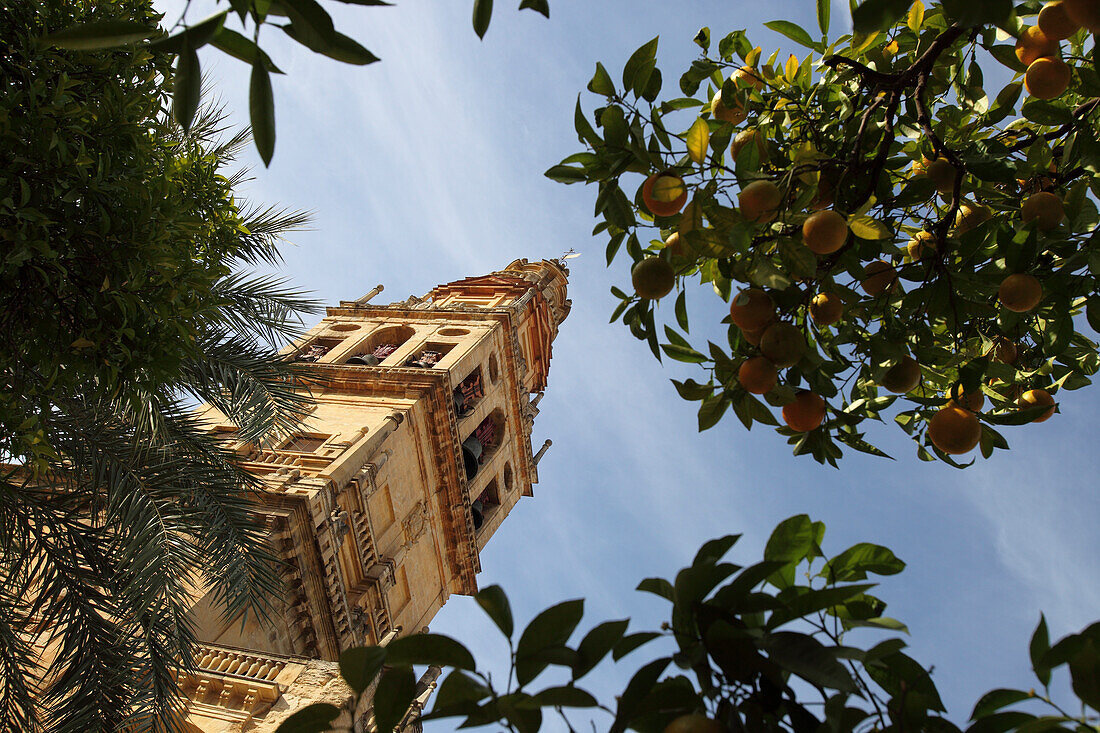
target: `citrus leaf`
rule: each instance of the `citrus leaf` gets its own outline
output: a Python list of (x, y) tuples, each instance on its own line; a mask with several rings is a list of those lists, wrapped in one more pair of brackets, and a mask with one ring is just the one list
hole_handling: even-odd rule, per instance
[(472, 655), (463, 644), (442, 634), (422, 633), (399, 638), (392, 641), (385, 649), (385, 657), (387, 665), (429, 665), (444, 666), (468, 670), (476, 670), (476, 663)]
[(91, 50), (114, 47), (134, 43), (150, 37), (157, 33), (157, 29), (139, 23), (126, 21), (106, 21), (73, 25), (60, 31), (40, 37), (38, 41), (40, 45), (75, 50)]
[(710, 135), (709, 125), (701, 118), (697, 118), (687, 133), (686, 138), (688, 153), (691, 158), (695, 163), (702, 164), (706, 157)]
[(276, 733), (322, 733), (329, 730), (329, 724), (340, 715), (340, 709), (333, 705), (326, 703), (314, 703), (296, 712), (283, 721), (276, 730)]
[(493, 621), (505, 636), (510, 638), (514, 630), (514, 624), (509, 602), (502, 588), (498, 585), (492, 585), (479, 591), (475, 597), (477, 603)]
[(357, 693), (362, 694), (367, 688), (381, 669), (386, 657), (386, 648), (380, 647), (369, 646), (351, 648), (343, 652), (339, 657), (340, 673), (343, 678)]
[(185, 131), (189, 129), (198, 107), (201, 89), (201, 72), (198, 56), (194, 48), (187, 45), (179, 53), (173, 81), (173, 100), (172, 113), (174, 118)]
[(800, 44), (821, 53), (824, 50), (821, 44), (813, 41), (808, 32), (796, 24), (785, 20), (777, 20), (764, 23), (765, 27), (783, 35)]
[(473, 16), (472, 21), (475, 32), (479, 38), (483, 38), (490, 24), (493, 8), (493, 0), (475, 0), (473, 8)]
[(251, 75), (249, 93), (250, 122), (255, 146), (266, 167), (272, 159), (275, 144), (275, 127), (273, 95), (268, 71), (263, 64), (254, 62)]
[(858, 238), (869, 240), (874, 240), (887, 239), (892, 237), (893, 233), (889, 227), (882, 223), (873, 219), (868, 216), (864, 215), (850, 218), (848, 223), (851, 230)]

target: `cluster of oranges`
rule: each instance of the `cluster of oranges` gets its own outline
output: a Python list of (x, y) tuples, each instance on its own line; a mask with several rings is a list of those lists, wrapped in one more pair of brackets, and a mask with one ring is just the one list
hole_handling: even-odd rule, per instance
[[(737, 293), (730, 304), (731, 322), (740, 328), (744, 340), (758, 351), (741, 362), (736, 376), (746, 392), (762, 395), (772, 391), (779, 382), (779, 371), (797, 364), (810, 347), (798, 326), (782, 320), (766, 290), (755, 287)], [(1039, 14), (1038, 27), (1023, 29), (1016, 46), (1016, 55), (1027, 68), (1024, 83), (1030, 96), (1050, 100), (1067, 91), (1071, 69), (1059, 58), (1059, 42), (1083, 27), (1100, 32), (1100, 3), (1093, 0), (1053, 0)], [(660, 299), (674, 289), (677, 277), (670, 261), (675, 258), (695, 260), (697, 255), (681, 236), (700, 226), (700, 213), (689, 200), (689, 187), (676, 171), (666, 170), (647, 177), (640, 194), (646, 209), (657, 218), (680, 217), (664, 244), (670, 256), (649, 255), (636, 264), (631, 274), (635, 290), (641, 298)], [(818, 191), (801, 226), (802, 243), (817, 257), (829, 257), (854, 240), (846, 215), (833, 209), (833, 182), (823, 172), (818, 179)], [(959, 454), (971, 451), (980, 441), (982, 429), (976, 413), (981, 407), (971, 395), (954, 395), (928, 423), (928, 439), (945, 454)], [(764, 226), (775, 220), (792, 196), (773, 181), (760, 179), (743, 185), (736, 199), (741, 220)], [(1027, 272), (1006, 275), (996, 294), (1003, 307), (1018, 314), (1034, 311), (1044, 299), (1041, 282)], [(1020, 220), (1043, 232), (1057, 228), (1066, 217), (1062, 199), (1050, 190), (1032, 192), (1020, 205)], [(821, 396), (804, 389), (782, 408), (782, 417), (791, 431), (806, 432), (817, 429), (826, 419), (827, 404)], [(865, 263), (859, 285), (870, 299), (889, 294), (895, 289), (899, 274), (894, 265), (883, 258)], [(880, 386), (896, 394), (910, 393), (922, 383), (921, 364), (906, 354), (882, 374)], [(958, 172), (950, 160), (942, 157), (915, 162), (911, 174), (928, 178), (937, 193), (947, 196), (955, 190)], [(808, 317), (821, 329), (842, 320), (846, 304), (838, 294), (824, 291), (816, 293), (806, 306)], [(936, 231), (916, 231), (905, 249), (911, 261), (941, 257), (948, 245)], [(950, 235), (956, 237), (990, 220), (994, 212), (980, 203), (960, 202)], [(720, 89), (712, 97), (709, 109), (713, 118), (736, 125), (745, 121), (747, 112), (740, 98), (724, 100)], [(729, 146), (734, 160), (746, 146), (755, 145), (761, 161), (768, 160), (768, 148), (761, 132), (752, 128), (739, 131)], [(1054, 398), (1044, 389), (1031, 389), (1016, 395), (1020, 407), (1049, 407), (1034, 421), (1043, 422), (1054, 412)], [(732, 81), (747, 92), (764, 88), (761, 72), (747, 66), (734, 71)], [(1001, 338), (996, 347), (998, 361), (1015, 362), (1017, 345)]]
[(1038, 27), (1026, 27), (1019, 36), (1015, 50), (1017, 58), (1026, 68), (1024, 83), (1029, 95), (1041, 99), (1053, 99), (1065, 92), (1071, 79), (1070, 67), (1061, 60), (1059, 42), (1072, 36), (1079, 28), (1084, 27), (1094, 33), (1100, 30), (1100, 4), (1092, 0), (1055, 0), (1045, 5), (1038, 16)]

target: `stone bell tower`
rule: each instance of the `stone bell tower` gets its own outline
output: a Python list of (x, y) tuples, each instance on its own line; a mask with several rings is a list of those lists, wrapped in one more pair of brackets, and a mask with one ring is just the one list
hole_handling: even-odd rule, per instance
[[(286, 592), (280, 613), (265, 623), (221, 618), (210, 596), (200, 594), (193, 611), (204, 644), (195, 673), (179, 680), (189, 700), (188, 722), (200, 731), (271, 731), (286, 717), (312, 701), (343, 702), (347, 694), (333, 662), (345, 648), (367, 644), (384, 644), (396, 636), (422, 631), (452, 594), (473, 594), (477, 589), (479, 554), (522, 496), (531, 496), (543, 448), (532, 451), (531, 428), (547, 378), (553, 341), (570, 308), (564, 262), (520, 260), (503, 270), (442, 285), (425, 295), (388, 305), (371, 305), (381, 286), (356, 301), (341, 302), (297, 344), (284, 350), (288, 358), (312, 364), (314, 406), (302, 430), (257, 445), (239, 442), (227, 418), (208, 406), (205, 417), (250, 471), (264, 480), (263, 505), (270, 537), (282, 560)], [(426, 698), (432, 679), (422, 680)]]

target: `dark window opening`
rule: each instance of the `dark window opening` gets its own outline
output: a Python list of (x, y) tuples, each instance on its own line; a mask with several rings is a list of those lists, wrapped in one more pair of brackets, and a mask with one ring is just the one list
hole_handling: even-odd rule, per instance
[(424, 346), (423, 350), (406, 360), (405, 366), (420, 368), (432, 368), (438, 364), (453, 347), (453, 344), (437, 344), (429, 343)]
[(468, 414), (484, 395), (484, 389), (481, 377), (481, 371), (479, 367), (462, 381), (453, 391), (456, 413), (460, 418)]
[(347, 359), (345, 363), (354, 365), (377, 366), (396, 351), (415, 333), (414, 329), (408, 326), (392, 326), (379, 329), (370, 335), (359, 347), (356, 354)]
[(470, 480), (477, 474), (479, 467), (490, 459), (502, 441), (504, 429), (504, 417), (500, 408), (496, 409), (478, 425), (462, 444), (462, 453), (467, 479)]
[(290, 438), (287, 442), (280, 446), (280, 450), (292, 452), (307, 453), (314, 453), (322, 446), (327, 438), (327, 436), (315, 436), (299, 434)]
[(301, 362), (317, 362), (334, 348), (339, 345), (342, 341), (341, 339), (326, 339), (322, 338), (312, 342), (305, 347), (294, 357), (294, 361)]
[(495, 510), (500, 505), (496, 479), (494, 478), (471, 505), (471, 513), (475, 530), (479, 530), (486, 520)]

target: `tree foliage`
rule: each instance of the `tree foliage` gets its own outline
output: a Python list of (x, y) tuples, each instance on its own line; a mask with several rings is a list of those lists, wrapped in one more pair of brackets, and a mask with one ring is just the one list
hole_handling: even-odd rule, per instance
[[(44, 44), (75, 50), (113, 48), (138, 45), (162, 56), (166, 63), (173, 63), (173, 116), (185, 130), (189, 129), (201, 99), (201, 66), (198, 51), (208, 45), (251, 66), (251, 72), (248, 104), (255, 146), (266, 166), (274, 154), (276, 136), (273, 93), (270, 74), (283, 74), (259, 43), (263, 29), (278, 29), (302, 46), (340, 62), (355, 65), (366, 65), (379, 61), (378, 57), (354, 39), (336, 30), (332, 17), (319, 0), (228, 0), (229, 7), (197, 22), (188, 19), (193, 4), (188, 0), (175, 23), (168, 28), (158, 25), (159, 17), (97, 19), (49, 28), (41, 39)], [(479, 38), (484, 38), (492, 18), (494, 0), (473, 0), (472, 26)], [(531, 9), (549, 18), (549, 0), (520, 0), (519, 9)], [(394, 4), (383, 0), (338, 0), (344, 4), (367, 6), (386, 6)], [(241, 32), (226, 26), (234, 17), (239, 21)], [(215, 0), (214, 5), (223, 5), (222, 0)]]
[(0, 8), (0, 73), (6, 84), (0, 100), (0, 283), (0, 455), (0, 730), (115, 731), (125, 720), (136, 729), (162, 729), (178, 717), (176, 672), (190, 664), (194, 639), (187, 614), (196, 586), (212, 589), (227, 614), (264, 610), (279, 582), (254, 512), (256, 483), (189, 412), (196, 402), (209, 401), (231, 417), (248, 440), (297, 425), (306, 403), (293, 388), (301, 369), (278, 358), (277, 345), (301, 333), (297, 312), (312, 305), (276, 279), (249, 273), (251, 265), (277, 263), (279, 235), (305, 221), (302, 215), (239, 202), (232, 193), (240, 177), (224, 170), (248, 138), (243, 133), (224, 140), (218, 113), (200, 110), (187, 134), (168, 119), (167, 60), (141, 48), (73, 52), (37, 43), (47, 30), (77, 23), (154, 22), (148, 2), (120, 0), (76, 5), (20, 3)]
[[(447, 671), (425, 720), (454, 719), (464, 728), (496, 725), (521, 733), (533, 733), (557, 716), (569, 730), (580, 730), (576, 715), (591, 716), (599, 730), (652, 732), (787, 731), (962, 731), (948, 719), (931, 671), (905, 653), (906, 641), (890, 632), (908, 633), (903, 623), (884, 615), (886, 603), (874, 593), (869, 577), (899, 574), (906, 565), (886, 547), (861, 542), (832, 557), (823, 554), (824, 524), (799, 514), (779, 523), (768, 540), (761, 561), (745, 566), (722, 560), (740, 538), (734, 534), (703, 543), (692, 563), (670, 579), (646, 578), (637, 587), (670, 603), (669, 620), (656, 631), (629, 631), (629, 620), (606, 621), (578, 635), (584, 601), (565, 601), (537, 614), (515, 641), (514, 623), (506, 595), (496, 585), (482, 590), (476, 599), (507, 640), (511, 664), (506, 688), (499, 687), (459, 642), (435, 634), (412, 635), (392, 642), (389, 647), (353, 649), (341, 656), (341, 673), (358, 696), (373, 694), (378, 731), (388, 733), (402, 719), (414, 698), (414, 687), (386, 684), (402, 675), (412, 680), (412, 664), (436, 664)], [(1041, 693), (998, 687), (976, 701), (966, 732), (990, 731), (1097, 730), (1100, 710), (1100, 623), (1051, 644), (1042, 617), (1028, 648)], [(582, 688), (584, 677), (608, 658), (634, 670), (613, 705)], [(324, 732), (340, 712), (337, 707), (317, 705), (304, 708), (279, 731)], [(1052, 671), (1067, 667), (1072, 689), (1083, 705), (1079, 713), (1059, 704), (1051, 695)], [(885, 635), (867, 647), (853, 646), (848, 631), (869, 628)], [(643, 647), (659, 656), (634, 653)], [(376, 690), (370, 685), (384, 669)]]
[[(1084, 27), (1044, 48), (1034, 33), (1038, 2), (921, 3), (868, 0), (854, 10), (856, 33), (830, 36), (829, 2), (818, 3), (819, 28), (807, 30), (785, 20), (765, 24), (803, 48), (804, 57), (763, 51), (740, 29), (713, 43), (706, 27), (693, 39), (703, 50), (670, 93), (655, 62), (658, 39), (645, 43), (627, 61), (617, 83), (601, 63), (587, 88), (602, 100), (590, 119), (577, 104), (576, 131), (586, 148), (546, 172), (553, 180), (596, 184), (597, 232), (606, 234), (609, 266), (623, 250), (634, 268), (635, 294), (612, 289), (621, 302), (614, 315), (657, 356), (702, 365), (704, 378), (674, 383), (683, 399), (699, 402), (699, 429), (713, 426), (730, 407), (747, 428), (757, 422), (775, 426), (798, 453), (835, 465), (844, 447), (883, 456), (865, 437), (869, 421), (892, 417), (916, 442), (921, 459), (948, 461), (979, 446), (984, 457), (1009, 446), (1001, 430), (1048, 417), (1056, 399), (1089, 383), (1100, 362), (1085, 322), (1100, 329), (1100, 253), (1097, 236), (1098, 98), (1100, 90), (1092, 31)], [(684, 293), (691, 281), (708, 284), (731, 305), (727, 343), (693, 343)], [(944, 409), (951, 389), (961, 390), (958, 410)], [(659, 270), (677, 289), (660, 287)]]

